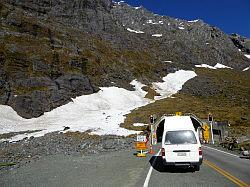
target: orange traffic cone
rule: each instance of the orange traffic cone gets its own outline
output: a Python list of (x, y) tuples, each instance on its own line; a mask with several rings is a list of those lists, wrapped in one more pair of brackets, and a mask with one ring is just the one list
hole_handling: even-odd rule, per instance
[(155, 154), (154, 150), (153, 149), (152, 145), (150, 145), (149, 155), (150, 154)]

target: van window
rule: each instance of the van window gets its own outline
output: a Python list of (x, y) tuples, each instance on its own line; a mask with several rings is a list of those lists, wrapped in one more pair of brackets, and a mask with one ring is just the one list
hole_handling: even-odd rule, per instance
[(170, 131), (166, 132), (165, 140), (165, 144), (197, 144), (197, 142), (194, 132), (190, 130), (182, 130), (180, 131)]
[(164, 130), (164, 127), (165, 119), (161, 121), (157, 127), (156, 131), (157, 141), (158, 142), (162, 142), (162, 138)]

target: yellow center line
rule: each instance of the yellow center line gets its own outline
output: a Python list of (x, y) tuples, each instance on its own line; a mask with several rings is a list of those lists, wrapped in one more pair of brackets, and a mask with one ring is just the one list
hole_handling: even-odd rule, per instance
[(250, 185), (242, 181), (229, 173), (217, 166), (211, 162), (207, 160), (204, 160), (204, 163), (210, 167), (215, 170), (219, 173), (221, 174), (236, 184), (241, 187), (250, 187)]

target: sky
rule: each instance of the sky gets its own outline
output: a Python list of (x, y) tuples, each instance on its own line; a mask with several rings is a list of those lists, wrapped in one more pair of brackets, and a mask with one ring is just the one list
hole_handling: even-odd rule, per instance
[(243, 36), (250, 38), (250, 0), (123, 0), (128, 4), (135, 6), (139, 6), (141, 5), (147, 9), (157, 14), (169, 16), (182, 19), (189, 20), (201, 19), (205, 22), (209, 24), (217, 27), (228, 34), (237, 33)]

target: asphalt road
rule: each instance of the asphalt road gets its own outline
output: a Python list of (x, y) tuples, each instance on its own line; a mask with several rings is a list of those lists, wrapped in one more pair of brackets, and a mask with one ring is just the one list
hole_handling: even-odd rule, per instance
[(235, 155), (230, 153), (225, 153), (224, 151), (220, 152), (220, 150), (214, 149), (210, 147), (203, 146), (203, 151), (205, 159), (214, 164), (220, 168), (234, 176), (240, 180), (250, 185), (250, 159), (242, 159), (237, 156), (239, 155)]
[(167, 168), (162, 165), (160, 156), (153, 156), (150, 161), (153, 168), (152, 173), (148, 182), (149, 183), (144, 182), (144, 186), (191, 186), (214, 186), (212, 187), (219, 186), (250, 186), (250, 160), (241, 159), (237, 156), (232, 154), (219, 151), (212, 148), (203, 146), (203, 155), (204, 161), (199, 172), (193, 172), (189, 169), (185, 169)]
[[(204, 147), (203, 146), (204, 158), (208, 162), (202, 164), (200, 171), (194, 172), (190, 169), (185, 169), (164, 168), (161, 163), (161, 160), (159, 156), (153, 156), (149, 155), (145, 158), (139, 158), (133, 155), (134, 151), (128, 151), (108, 153), (103, 155), (85, 156), (81, 157), (73, 156), (67, 156), (59, 155), (51, 157), (45, 157), (35, 162), (30, 163), (17, 169), (4, 172), (0, 174), (0, 187), (11, 186), (85, 186), (104, 186), (135, 187), (150, 186), (154, 187), (161, 186), (188, 186), (192, 187), (199, 186), (210, 186), (214, 187), (218, 186), (242, 186), (250, 184), (250, 160), (243, 160), (234, 156), (223, 153)], [(245, 182), (241, 184), (239, 181)]]

